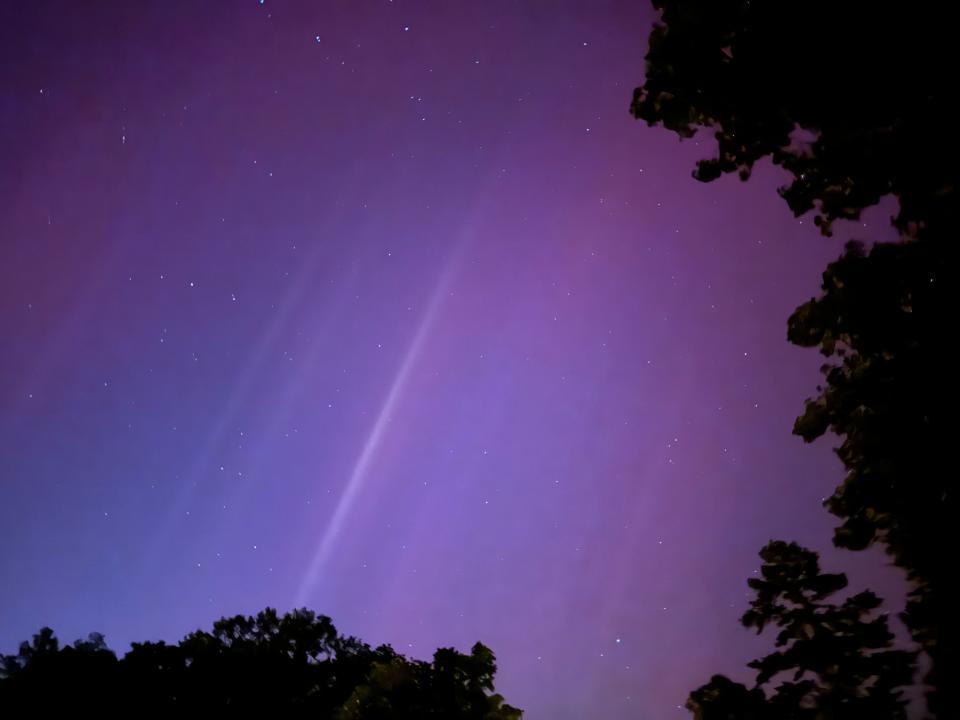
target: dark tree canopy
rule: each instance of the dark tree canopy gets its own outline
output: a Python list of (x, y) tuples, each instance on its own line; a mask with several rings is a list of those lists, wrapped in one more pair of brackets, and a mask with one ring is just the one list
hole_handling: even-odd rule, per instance
[[(755, 594), (750, 608), (741, 619), (744, 626), (761, 632), (770, 625), (778, 629), (775, 652), (748, 664), (756, 673), (756, 683), (752, 690), (721, 675), (714, 676), (708, 684), (692, 692), (686, 704), (697, 720), (906, 720), (906, 706), (902, 689), (911, 683), (916, 653), (893, 649), (894, 640), (885, 615), (876, 613), (882, 602), (870, 590), (849, 596), (840, 603), (828, 599), (848, 586), (844, 574), (825, 574), (820, 571), (818, 555), (793, 543), (774, 541), (763, 547), (761, 575), (748, 581)], [(777, 684), (769, 695), (763, 691), (776, 680)]]
[(795, 432), (810, 442), (831, 429), (844, 440), (836, 451), (849, 472), (844, 483), (827, 502), (828, 509), (846, 521), (835, 533), (838, 546), (861, 550), (877, 538), (884, 542), (901, 565), (927, 577), (946, 571), (948, 514), (949, 470), (938, 461), (945, 458), (948, 399), (941, 384), (947, 372), (947, 337), (937, 321), (941, 304), (949, 301), (943, 269), (934, 267), (930, 246), (924, 243), (878, 245), (868, 253), (858, 244), (850, 243), (844, 256), (824, 272), (823, 295), (798, 308), (788, 322), (788, 337), (798, 345), (816, 347), (836, 361), (825, 366), (827, 385), (817, 399), (807, 401), (805, 413), (796, 420)]
[(796, 215), (817, 208), (817, 222), (828, 234), (832, 220), (858, 217), (861, 210), (891, 193), (900, 200), (899, 227), (940, 224), (946, 216), (956, 218), (960, 149), (944, 135), (954, 126), (959, 91), (955, 76), (954, 26), (949, 4), (922, 0), (907, 5), (812, 0), (652, 0), (662, 17), (650, 36), (645, 84), (635, 91), (631, 110), (637, 118), (666, 127), (687, 138), (703, 127), (713, 129), (719, 145), (717, 157), (701, 161), (694, 175), (705, 182), (732, 171), (747, 179), (756, 160), (769, 156), (792, 174), (792, 182), (780, 191)]
[[(842, 520), (834, 538), (837, 545), (857, 551), (879, 541), (914, 585), (903, 619), (934, 663), (926, 682), (943, 690), (956, 674), (956, 597), (949, 574), (956, 507), (946, 405), (956, 393), (947, 344), (954, 295), (960, 148), (948, 135), (960, 100), (951, 6), (926, 0), (907, 5), (849, 2), (754, 0), (653, 0), (662, 15), (651, 33), (645, 83), (635, 91), (631, 111), (636, 117), (688, 137), (703, 127), (713, 131), (718, 143), (718, 156), (701, 161), (693, 175), (704, 182), (734, 171), (747, 180), (755, 162), (767, 156), (790, 173), (790, 182), (779, 191), (797, 216), (813, 209), (822, 232), (830, 235), (834, 220), (858, 218), (862, 210), (890, 194), (899, 202), (900, 243), (876, 245), (868, 251), (856, 242), (824, 274), (823, 295), (799, 307), (788, 322), (788, 339), (799, 345), (819, 348), (830, 360), (822, 367), (826, 382), (795, 424), (795, 432), (810, 442), (831, 431), (842, 440), (837, 452), (848, 474), (825, 506)], [(933, 692), (927, 699), (931, 711), (940, 718), (960, 717), (953, 693)]]
[[(936, 244), (921, 241), (878, 245), (867, 252), (858, 244), (850, 243), (845, 254), (824, 272), (823, 295), (799, 307), (788, 322), (788, 338), (797, 345), (818, 347), (831, 361), (823, 366), (826, 383), (797, 420), (794, 431), (809, 442), (831, 431), (842, 439), (836, 452), (847, 470), (845, 480), (825, 502), (828, 509), (844, 521), (835, 531), (834, 544), (857, 551), (879, 540), (898, 565), (906, 570), (913, 586), (903, 618), (914, 637), (935, 661), (927, 680), (935, 689), (951, 683), (956, 662), (957, 598), (952, 579), (956, 530), (952, 523), (956, 511), (948, 416), (952, 399), (946, 312), (955, 288), (952, 268), (945, 264)], [(931, 697), (931, 709), (946, 718), (945, 695)]]
[(468, 656), (451, 649), (439, 649), (431, 662), (409, 660), (386, 646), (373, 649), (354, 638), (339, 636), (329, 618), (301, 609), (281, 616), (269, 608), (253, 617), (237, 616), (217, 621), (210, 632), (196, 631), (175, 645), (158, 642), (135, 643), (121, 660), (105, 644), (102, 635), (94, 634), (62, 649), (50, 628), (43, 628), (31, 641), (22, 643), (17, 655), (0, 656), (0, 709), (28, 709), (45, 714), (60, 712), (97, 711), (136, 716), (157, 713), (240, 710), (266, 717), (308, 716), (333, 720), (398, 720), (410, 718), (480, 720), (518, 720), (523, 714), (494, 692), (495, 658), (490, 650), (478, 642)]

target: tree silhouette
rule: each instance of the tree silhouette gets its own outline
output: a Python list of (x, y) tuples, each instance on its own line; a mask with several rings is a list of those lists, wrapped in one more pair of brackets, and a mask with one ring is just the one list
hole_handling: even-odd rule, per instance
[(17, 655), (0, 656), (0, 707), (44, 712), (89, 710), (132, 713), (239, 710), (273, 716), (278, 714), (339, 720), (356, 719), (446, 718), (469, 720), (518, 720), (523, 714), (494, 693), (495, 658), (491, 651), (478, 642), (468, 656), (451, 649), (438, 650), (432, 663), (409, 660), (385, 646), (373, 649), (356, 639), (339, 635), (329, 618), (304, 609), (281, 615), (269, 608), (252, 617), (237, 616), (216, 621), (211, 631), (192, 632), (175, 646), (160, 642), (135, 643), (121, 660), (107, 648), (101, 635), (92, 633), (87, 640), (61, 649), (51, 629), (45, 628), (21, 646)]
[(950, 11), (941, 3), (919, 0), (907, 8), (853, 2), (837, 3), (826, 0), (652, 0), (661, 17), (651, 33), (644, 86), (635, 89), (631, 110), (636, 117), (689, 137), (704, 126), (713, 130), (718, 143), (718, 155), (700, 162), (694, 175), (705, 182), (732, 171), (747, 179), (756, 161), (767, 156), (790, 172), (793, 181), (780, 191), (796, 215), (817, 208), (816, 222), (828, 234), (833, 220), (858, 218), (861, 210), (891, 193), (901, 202), (897, 226), (955, 224), (959, 151), (955, 143), (944, 141), (944, 134), (954, 123), (959, 89), (955, 81)]
[[(819, 346), (823, 354), (835, 360), (823, 366), (826, 382), (818, 397), (807, 401), (804, 414), (797, 419), (794, 431), (809, 442), (831, 431), (843, 439), (836, 451), (848, 473), (825, 506), (843, 520), (833, 539), (839, 546), (859, 551), (879, 539), (898, 565), (906, 569), (913, 585), (903, 618), (913, 636), (933, 659), (933, 668), (926, 680), (935, 688), (946, 688), (954, 676), (957, 629), (956, 600), (951, 577), (954, 506), (948, 449), (949, 359), (943, 314), (948, 306), (951, 285), (936, 247), (932, 243), (914, 242), (894, 245), (877, 245), (868, 253), (855, 243), (824, 273), (823, 296), (798, 308), (789, 321), (789, 338), (798, 345)], [(931, 699), (931, 710), (945, 717), (954, 717), (946, 704), (948, 695), (939, 693)]]
[(343, 705), (337, 720), (390, 720), (402, 718), (441, 718), (459, 717), (480, 720), (519, 720), (522, 714), (519, 710), (505, 704), (501, 695), (494, 693), (493, 680), (496, 669), (494, 654), (487, 648), (478, 642), (473, 647), (470, 655), (464, 655), (452, 649), (437, 649), (432, 663), (408, 663), (396, 657), (386, 658), (374, 664), (366, 682), (356, 688), (350, 699)]
[[(847, 587), (846, 575), (821, 573), (817, 554), (792, 543), (774, 540), (761, 550), (762, 565), (760, 577), (747, 581), (755, 593), (750, 609), (740, 618), (744, 626), (762, 632), (767, 626), (777, 626), (776, 651), (747, 665), (756, 671), (756, 684), (752, 690), (721, 675), (714, 676), (708, 684), (692, 692), (686, 705), (698, 720), (906, 720), (906, 708), (901, 689), (912, 681), (915, 653), (893, 649), (894, 638), (889, 629), (886, 615), (875, 613), (882, 601), (869, 590), (848, 597), (840, 603), (827, 600)], [(776, 680), (780, 681), (769, 696), (762, 689)]]
[(941, 692), (956, 675), (956, 601), (949, 572), (956, 501), (952, 488), (946, 410), (954, 385), (947, 344), (955, 271), (953, 246), (959, 230), (957, 190), (960, 186), (960, 147), (944, 136), (953, 123), (960, 85), (954, 81), (953, 32), (947, 5), (922, 0), (908, 6), (761, 0), (653, 0), (661, 15), (651, 34), (644, 85), (635, 90), (630, 110), (636, 117), (689, 138), (701, 128), (711, 128), (718, 143), (717, 156), (700, 161), (693, 175), (704, 182), (734, 171), (747, 180), (756, 161), (768, 156), (790, 174), (790, 182), (779, 190), (796, 216), (813, 209), (821, 232), (831, 234), (835, 220), (858, 218), (862, 210), (890, 194), (900, 206), (894, 221), (902, 242), (865, 248), (856, 242), (824, 273), (823, 294), (798, 308), (788, 322), (788, 339), (799, 345), (818, 348), (831, 360), (823, 366), (825, 382), (796, 423), (794, 432), (810, 442), (831, 431), (843, 440), (837, 451), (847, 471), (844, 481), (824, 504), (843, 521), (833, 537), (836, 545), (858, 551), (878, 541), (906, 573), (913, 586), (903, 620), (931, 658), (929, 709), (940, 718), (960, 717), (954, 693)]

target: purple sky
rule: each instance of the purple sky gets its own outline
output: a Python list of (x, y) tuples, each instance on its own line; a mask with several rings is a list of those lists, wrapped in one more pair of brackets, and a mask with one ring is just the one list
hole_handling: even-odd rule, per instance
[[(678, 719), (687, 693), (717, 671), (743, 676), (742, 664), (769, 646), (738, 626), (758, 549), (770, 538), (795, 539), (827, 554), (827, 565), (883, 590), (896, 576), (874, 557), (829, 552), (831, 518), (818, 504), (842, 475), (827, 442), (808, 447), (790, 433), (793, 419), (817, 384), (819, 356), (786, 343), (786, 317), (819, 287), (820, 274), (850, 231), (826, 241), (776, 197), (779, 172), (765, 165), (747, 185), (731, 177), (705, 186), (689, 177), (694, 161), (712, 149), (634, 121), (627, 112), (632, 88), (640, 82), (652, 11), (645, 2), (190, 2), (64, 2), (4, 3), (0, 16), (0, 639), (3, 653), (46, 623), (67, 641), (98, 629), (121, 651), (132, 640), (178, 637), (223, 615), (305, 604), (332, 617), (341, 631), (424, 658), (439, 646), (491, 645), (499, 659), (498, 689), (532, 718)], [(886, 214), (866, 216), (886, 238)]]

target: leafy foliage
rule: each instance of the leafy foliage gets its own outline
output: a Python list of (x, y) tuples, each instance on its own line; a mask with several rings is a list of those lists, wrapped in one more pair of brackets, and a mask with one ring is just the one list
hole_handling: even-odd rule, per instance
[[(842, 439), (836, 451), (847, 471), (843, 482), (825, 502), (828, 509), (843, 520), (834, 537), (836, 545), (858, 551), (879, 540), (899, 567), (906, 569), (912, 586), (903, 620), (935, 663), (927, 681), (935, 687), (946, 687), (956, 667), (956, 600), (950, 575), (956, 506), (948, 430), (952, 398), (946, 313), (955, 290), (953, 265), (943, 243), (923, 241), (878, 245), (867, 252), (857, 243), (848, 244), (847, 252), (824, 272), (823, 295), (799, 307), (788, 322), (788, 338), (798, 345), (818, 347), (831, 361), (822, 366), (826, 383), (797, 420), (794, 431), (809, 442), (831, 431)], [(946, 718), (948, 695), (931, 696), (931, 709)]]
[(49, 712), (84, 709), (127, 713), (241, 710), (246, 713), (302, 715), (333, 720), (388, 720), (406, 718), (445, 718), (469, 720), (519, 720), (522, 714), (494, 693), (495, 657), (490, 650), (478, 642), (468, 656), (451, 649), (438, 649), (432, 663), (405, 659), (386, 645), (373, 649), (356, 639), (339, 635), (329, 618), (304, 609), (281, 615), (269, 608), (252, 617), (238, 616), (217, 620), (210, 632), (194, 631), (175, 646), (160, 642), (138, 643), (120, 660), (97, 633), (62, 649), (50, 628), (43, 629), (13, 655), (0, 657), (0, 707)]
[(645, 84), (635, 90), (631, 110), (635, 117), (690, 138), (702, 126), (713, 130), (718, 143), (718, 157), (701, 160), (694, 175), (705, 182), (732, 171), (747, 179), (756, 161), (767, 156), (790, 172), (793, 181), (779, 191), (797, 216), (816, 207), (818, 224), (827, 235), (834, 220), (858, 218), (862, 209), (893, 193), (900, 201), (899, 227), (938, 225), (956, 214), (959, 152), (956, 143), (944, 142), (943, 133), (954, 124), (959, 88), (953, 77), (953, 33), (949, 8), (942, 3), (920, 0), (908, 6), (800, 0), (653, 0), (661, 15), (650, 37)]
[(694, 175), (705, 182), (735, 171), (745, 181), (757, 161), (767, 157), (790, 173), (790, 182), (779, 190), (796, 216), (812, 210), (823, 234), (831, 234), (835, 220), (859, 218), (862, 210), (890, 194), (900, 203), (894, 222), (902, 242), (866, 248), (855, 242), (824, 273), (823, 294), (798, 308), (788, 322), (788, 338), (799, 346), (818, 347), (830, 360), (822, 367), (826, 381), (795, 424), (795, 432), (809, 442), (831, 432), (842, 440), (837, 451), (847, 475), (825, 506), (842, 520), (834, 538), (836, 545), (857, 551), (879, 541), (913, 584), (903, 619), (931, 659), (929, 709), (940, 718), (960, 717), (954, 693), (942, 692), (957, 675), (955, 594), (948, 569), (952, 564), (952, 519), (956, 514), (947, 408), (955, 392), (948, 342), (955, 284), (955, 247), (959, 229), (960, 147), (945, 136), (960, 101), (949, 5), (923, 0), (906, 6), (791, 0), (653, 0), (661, 15), (651, 34), (644, 85), (635, 90), (631, 110), (635, 117), (688, 138), (704, 127), (712, 130), (719, 146), (717, 156), (700, 161)]
[[(747, 581), (756, 595), (741, 622), (760, 633), (769, 625), (778, 628), (775, 651), (748, 664), (756, 673), (756, 685), (752, 690), (719, 675), (691, 694), (687, 706), (698, 720), (840, 720), (874, 719), (905, 720), (907, 710), (901, 689), (912, 681), (915, 653), (893, 649), (894, 640), (885, 615), (876, 613), (882, 602), (870, 590), (849, 596), (840, 603), (828, 600), (848, 585), (844, 574), (822, 574), (817, 554), (792, 543), (772, 541), (759, 553), (764, 561), (760, 576)], [(762, 689), (776, 680), (780, 681), (769, 696)]]
[(405, 718), (482, 718), (486, 720), (519, 720), (522, 712), (505, 704), (502, 696), (493, 692), (493, 679), (496, 669), (494, 653), (478, 642), (473, 647), (470, 655), (464, 655), (451, 649), (441, 649), (436, 652), (432, 663), (409, 663), (396, 656), (374, 664), (365, 683), (357, 687), (338, 715), (338, 720), (364, 720), (376, 718), (386, 720)]

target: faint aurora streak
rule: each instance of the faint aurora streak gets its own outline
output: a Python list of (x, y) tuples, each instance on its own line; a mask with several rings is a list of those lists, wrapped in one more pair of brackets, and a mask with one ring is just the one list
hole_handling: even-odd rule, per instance
[(372, 427), (355, 462), (348, 481), (328, 522), (311, 561), (305, 573), (295, 600), (297, 606), (304, 605), (313, 589), (347, 521), (353, 507), (364, 486), (387, 427), (404, 392), (407, 381), (420, 355), (425, 341), (431, 330), (456, 271), (466, 241), (458, 243), (445, 265), (422, 318), (404, 356)]

